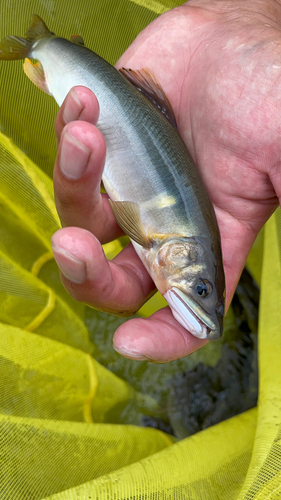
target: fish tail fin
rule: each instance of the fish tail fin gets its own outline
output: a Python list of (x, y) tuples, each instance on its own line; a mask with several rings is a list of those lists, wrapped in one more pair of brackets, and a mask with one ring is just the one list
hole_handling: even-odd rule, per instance
[(25, 39), (26, 38), (11, 36), (6, 36), (0, 43), (0, 59), (5, 60), (17, 60), (26, 58), (29, 54), (31, 49), (32, 43)]
[(31, 18), (31, 22), (29, 27), (26, 32), (25, 35), (26, 40), (32, 43), (36, 41), (37, 39), (47, 35), (55, 35), (48, 28), (44, 22), (38, 15), (34, 14), (33, 14)]
[(39, 16), (33, 14), (31, 19), (31, 23), (26, 33), (25, 38), (21, 37), (13, 36), (6, 36), (0, 43), (0, 59), (5, 60), (14, 60), (25, 59), (30, 55), (33, 43), (39, 38), (48, 35), (53, 35)]

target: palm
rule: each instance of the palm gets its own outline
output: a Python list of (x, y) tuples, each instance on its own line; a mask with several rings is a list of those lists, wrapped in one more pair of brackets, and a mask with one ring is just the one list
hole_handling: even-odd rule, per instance
[[(279, 109), (280, 69), (281, 35), (273, 28), (264, 29), (265, 23), (261, 12), (255, 15), (255, 6), (243, 14), (244, 3), (240, 0), (232, 1), (230, 10), (228, 2), (195, 0), (178, 8), (159, 18), (143, 31), (117, 63), (117, 67), (136, 69), (147, 67), (153, 71), (167, 94), (175, 111), (179, 132), (186, 143), (198, 166), (215, 208), (220, 229), (226, 278), (227, 302), (228, 305), (252, 244), (258, 232), (279, 202), (278, 167), (280, 152), (278, 132), (280, 128)], [(133, 311), (152, 293), (153, 284), (130, 246), (109, 266), (103, 259), (96, 243), (78, 229), (70, 228), (62, 230), (75, 241), (79, 234), (79, 242), (71, 251), (78, 260), (86, 255), (86, 246), (91, 247), (91, 258), (100, 263), (100, 274), (95, 270), (91, 273), (91, 265), (88, 259), (88, 279), (85, 284), (75, 285), (63, 277), (64, 284), (73, 296), (102, 309), (112, 311)], [(137, 359), (147, 358), (162, 361), (183, 357), (206, 343), (191, 336), (175, 322), (169, 310), (165, 308), (146, 320), (140, 319), (127, 322), (116, 333), (114, 343), (120, 352)], [(101, 198), (96, 188), (94, 198), (92, 194), (101, 174), (103, 164), (95, 162), (83, 179), (73, 187), (63, 179), (57, 167), (54, 177), (60, 216), (66, 225), (82, 227), (95, 234), (101, 242), (117, 236), (119, 231), (105, 198)], [(60, 136), (65, 124), (60, 111), (57, 122), (57, 135)], [(78, 131), (79, 138), (89, 149), (91, 144), (85, 144), (85, 135)], [(77, 134), (77, 125), (70, 124), (65, 126)], [(81, 117), (87, 121), (91, 121), (85, 110)], [(281, 13), (275, 12), (273, 18), (281, 18)], [(91, 169), (96, 174), (95, 182), (91, 174)], [(88, 213), (93, 213), (93, 219), (89, 219)], [(68, 153), (73, 155), (75, 148)]]

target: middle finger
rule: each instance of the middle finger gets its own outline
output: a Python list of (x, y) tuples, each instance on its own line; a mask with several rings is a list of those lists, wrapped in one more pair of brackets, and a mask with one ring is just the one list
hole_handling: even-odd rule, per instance
[(93, 233), (103, 244), (116, 238), (123, 234), (115, 219), (110, 207), (107, 194), (100, 194), (101, 179), (105, 160), (106, 144), (100, 131), (92, 124), (81, 121), (75, 121), (66, 125), (62, 131), (58, 154), (54, 171), (54, 186), (57, 209), (63, 226), (75, 226), (86, 229)]

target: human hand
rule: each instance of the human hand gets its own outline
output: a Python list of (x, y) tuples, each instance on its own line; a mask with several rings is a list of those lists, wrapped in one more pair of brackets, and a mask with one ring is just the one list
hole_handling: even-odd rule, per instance
[[(160, 17), (142, 32), (117, 63), (117, 67), (136, 69), (147, 67), (152, 70), (163, 87), (175, 111), (179, 132), (196, 162), (215, 208), (220, 229), (226, 279), (226, 304), (228, 307), (250, 249), (258, 232), (278, 204), (280, 194), (280, 144), (279, 137), (281, 122), (279, 115), (281, 64), (281, 36), (277, 20), (281, 18), (281, 5), (273, 0), (247, 1), (191, 0), (185, 5), (175, 9)], [(105, 143), (101, 134), (95, 127), (98, 115), (98, 102), (88, 89), (80, 87), (70, 92), (58, 114), (55, 131), (60, 144), (54, 174), (57, 208), (64, 227), (53, 236), (54, 254), (61, 269), (64, 286), (74, 298), (106, 311), (128, 314), (135, 312), (154, 291), (153, 283), (130, 243), (112, 262), (107, 262), (99, 242), (106, 243), (122, 234), (111, 211), (106, 195), (100, 195), (100, 183), (105, 155)], [(116, 332), (113, 340), (116, 350), (128, 357), (163, 362), (186, 356), (207, 342), (194, 337), (176, 322), (168, 308), (164, 308), (147, 319), (140, 318), (127, 321)]]

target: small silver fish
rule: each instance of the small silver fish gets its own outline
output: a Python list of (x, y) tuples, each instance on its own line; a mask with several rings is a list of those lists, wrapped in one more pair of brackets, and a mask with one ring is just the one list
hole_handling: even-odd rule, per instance
[[(97, 55), (85, 47), (81, 37), (75, 36), (70, 41), (54, 36), (38, 16), (34, 15), (25, 38), (9, 36), (0, 41), (0, 59), (10, 60), (25, 59), (24, 70), (28, 77), (39, 87), (54, 98), (60, 106), (71, 88), (78, 85), (88, 87), (96, 94), (100, 105), (100, 116), (97, 126), (104, 135), (107, 146), (106, 164), (103, 175), (103, 183), (110, 198), (112, 210), (120, 226), (130, 238), (137, 253), (154, 281), (157, 288), (167, 301), (176, 320), (193, 335), (201, 339), (217, 340), (222, 336), (223, 328), (225, 283), (220, 242), (220, 236), (215, 214), (202, 180), (191, 156), (177, 131), (175, 116), (167, 97), (151, 71), (146, 68), (138, 71), (127, 69), (117, 70)], [(28, 58), (36, 59), (39, 63), (33, 64)]]

